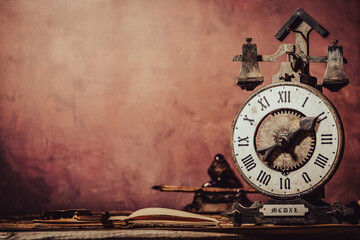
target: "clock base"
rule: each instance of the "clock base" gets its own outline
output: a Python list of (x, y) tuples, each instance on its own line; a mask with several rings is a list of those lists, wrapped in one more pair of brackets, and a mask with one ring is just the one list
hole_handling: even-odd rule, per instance
[(345, 206), (339, 202), (334, 202), (332, 205), (324, 203), (319, 205), (310, 203), (304, 199), (284, 200), (279, 200), (271, 199), (264, 204), (256, 200), (250, 207), (246, 207), (238, 203), (234, 203), (232, 207), (229, 210), (222, 212), (222, 215), (230, 219), (235, 227), (240, 226), (243, 224), (253, 224), (260, 225), (264, 224), (287, 225), (298, 225), (321, 224), (339, 224), (343, 222), (348, 222), (353, 224), (357, 224), (360, 218), (360, 206), (355, 201)]

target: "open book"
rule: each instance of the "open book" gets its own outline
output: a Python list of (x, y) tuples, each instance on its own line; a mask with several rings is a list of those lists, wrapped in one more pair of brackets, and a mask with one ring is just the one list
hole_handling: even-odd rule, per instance
[(42, 214), (42, 219), (35, 219), (33, 221), (37, 227), (49, 227), (53, 228), (74, 227), (92, 227), (96, 226), (117, 227), (129, 227), (154, 226), (159, 227), (163, 226), (176, 227), (190, 227), (213, 226), (218, 225), (219, 221), (214, 218), (178, 210), (163, 208), (145, 208), (136, 211), (127, 216), (121, 215), (114, 215), (104, 212), (85, 210), (62, 210), (48, 211)]
[[(145, 208), (136, 211), (127, 217), (126, 216), (123, 220), (136, 226), (142, 225), (151, 226), (214, 226), (218, 225), (219, 221), (214, 218), (178, 210), (163, 208)], [(112, 220), (112, 218), (109, 219)]]

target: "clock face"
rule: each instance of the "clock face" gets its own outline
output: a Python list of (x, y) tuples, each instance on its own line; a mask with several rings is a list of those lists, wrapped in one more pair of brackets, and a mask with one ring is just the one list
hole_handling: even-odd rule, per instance
[(265, 87), (252, 94), (241, 107), (234, 120), (231, 132), (231, 147), (233, 158), (240, 174), (249, 185), (263, 194), (276, 198), (296, 198), (312, 192), (327, 182), (335, 172), (341, 160), (344, 143), (343, 129), (339, 115), (328, 99), (317, 90), (304, 84), (294, 83), (277, 83)]

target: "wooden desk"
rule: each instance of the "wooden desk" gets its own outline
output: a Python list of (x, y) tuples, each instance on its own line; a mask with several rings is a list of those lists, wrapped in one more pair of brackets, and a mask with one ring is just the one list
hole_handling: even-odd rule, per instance
[(110, 228), (106, 228), (100, 223), (96, 225), (89, 226), (67, 227), (59, 228), (43, 227), (39, 228), (30, 220), (1, 220), (0, 225), (0, 239), (32, 239), (36, 240), (55, 239), (285, 239), (289, 240), (296, 239), (308, 240), (313, 239), (319, 240), (324, 239), (339, 239), (343, 240), (354, 239), (360, 239), (360, 224), (354, 225), (349, 224), (292, 226), (284, 226), (264, 225), (260, 226), (250, 225), (246, 225), (239, 227), (233, 227), (231, 223), (225, 218), (218, 216), (221, 224), (215, 227), (206, 227), (196, 228), (188, 227), (184, 228), (166, 227), (137, 227), (129, 228), (118, 226)]

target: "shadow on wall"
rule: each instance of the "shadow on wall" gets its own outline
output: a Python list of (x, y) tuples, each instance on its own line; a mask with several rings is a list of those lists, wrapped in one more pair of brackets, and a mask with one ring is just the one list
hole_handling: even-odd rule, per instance
[(50, 200), (50, 188), (42, 178), (34, 178), (22, 175), (23, 174), (14, 170), (9, 163), (11, 157), (5, 152), (3, 143), (0, 141), (0, 216), (6, 216), (18, 214), (25, 214), (40, 213), (49, 202)]

